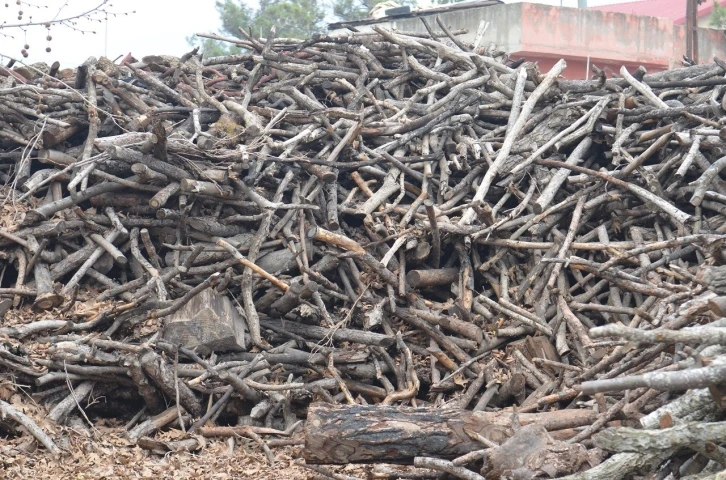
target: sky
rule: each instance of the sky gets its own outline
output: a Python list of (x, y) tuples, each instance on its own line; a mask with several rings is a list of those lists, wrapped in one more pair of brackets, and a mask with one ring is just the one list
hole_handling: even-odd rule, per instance
[[(59, 25), (51, 28), (52, 41), (46, 41), (47, 31), (43, 26), (28, 28), (25, 33), (19, 29), (0, 29), (0, 33), (14, 36), (10, 38), (0, 36), (0, 55), (11, 55), (21, 59), (21, 51), (26, 43), (30, 45), (28, 62), (60, 62), (62, 68), (73, 67), (83, 63), (89, 56), (114, 58), (131, 53), (138, 59), (146, 55), (165, 54), (180, 56), (192, 49), (185, 38), (198, 32), (214, 32), (219, 29), (220, 21), (214, 6), (216, 0), (115, 0), (106, 9), (109, 13), (107, 23), (103, 14), (99, 18), (101, 22), (78, 21), (78, 28), (88, 31), (83, 33)], [(74, 15), (99, 5), (102, 0), (32, 0), (21, 4), (25, 16), (32, 15), (34, 21), (45, 21), (57, 14), (60, 6), (67, 4), (58, 18)], [(0, 22), (17, 23), (18, 7), (15, 0), (0, 1)], [(31, 5), (48, 5), (46, 10)], [(44, 52), (49, 43), (51, 53)]]
[[(81, 64), (90, 56), (106, 56), (111, 59), (131, 53), (138, 59), (150, 54), (164, 54), (180, 56), (192, 49), (185, 38), (199, 32), (217, 32), (221, 23), (214, 7), (215, 0), (115, 0), (106, 5), (108, 21), (105, 14), (97, 15), (95, 21), (78, 20), (77, 28), (85, 33), (62, 26), (51, 27), (52, 41), (45, 40), (48, 33), (42, 25), (23, 30), (16, 28), (0, 28), (0, 56), (10, 56), (22, 59), (21, 51), (26, 43), (29, 45), (27, 62), (45, 62), (49, 64), (57, 60), (61, 63), (61, 68), (74, 67)], [(34, 22), (43, 22), (57, 15), (61, 18), (75, 15), (99, 5), (103, 0), (21, 0), (19, 6), (15, 3), (19, 0), (6, 0), (0, 3), (0, 24), (18, 23), (18, 10), (22, 9), (25, 22), (31, 15)], [(577, 7), (577, 0), (533, 0), (537, 3)], [(590, 6), (622, 2), (624, 0), (587, 0)], [(254, 5), (257, 0), (242, 0)], [(48, 45), (52, 48), (49, 54), (45, 50)], [(430, 0), (419, 0), (423, 3)], [(506, 4), (513, 0), (505, 0)]]

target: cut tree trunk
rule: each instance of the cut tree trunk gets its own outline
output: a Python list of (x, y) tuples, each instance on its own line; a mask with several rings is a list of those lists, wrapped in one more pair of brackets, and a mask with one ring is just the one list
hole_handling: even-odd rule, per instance
[(163, 338), (171, 343), (192, 349), (201, 355), (207, 355), (213, 351), (238, 351), (247, 349), (249, 340), (245, 333), (245, 322), (227, 297), (219, 294), (209, 288), (201, 292), (168, 319), (164, 329)]
[[(306, 462), (315, 464), (380, 463), (411, 463), (415, 457), (421, 456), (451, 459), (482, 448), (483, 444), (474, 439), (480, 436), (499, 445), (514, 433), (512, 412), (478, 412), (457, 409), (421, 408), (386, 406), (333, 405), (322, 403), (310, 405), (305, 431), (305, 447), (303, 452)], [(589, 410), (563, 410), (551, 412), (517, 415), (520, 425), (535, 424), (551, 431), (591, 424), (597, 415)]]

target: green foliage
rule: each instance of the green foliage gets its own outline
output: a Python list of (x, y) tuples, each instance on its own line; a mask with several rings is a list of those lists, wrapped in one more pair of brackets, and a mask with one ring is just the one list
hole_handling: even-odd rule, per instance
[[(255, 37), (267, 37), (271, 27), (275, 25), (277, 37), (298, 38), (307, 38), (313, 34), (321, 31), (326, 27), (323, 23), (325, 15), (321, 0), (260, 0), (259, 8), (255, 10), (245, 5), (245, 0), (224, 0), (216, 2), (215, 7), (220, 17), (222, 25), (220, 32), (223, 36), (240, 38), (239, 28), (245, 29)], [(209, 39), (201, 39), (194, 37), (187, 37), (189, 45), (201, 45), (201, 50), (208, 56), (223, 55), (240, 51), (234, 45)]]
[(718, 2), (714, 0), (713, 4), (713, 8), (709, 23), (709, 26), (715, 29), (726, 29), (726, 7), (722, 7)]
[[(307, 38), (316, 33), (325, 31), (326, 26), (324, 22), (327, 13), (331, 13), (340, 21), (354, 21), (368, 18), (371, 8), (386, 0), (260, 0), (258, 9), (248, 7), (245, 0), (219, 0), (214, 4), (222, 23), (219, 33), (224, 36), (240, 38), (239, 28), (245, 29), (255, 37), (266, 37), (271, 27), (275, 25), (277, 37), (300, 38)], [(229, 43), (189, 36), (186, 41), (191, 45), (199, 45), (206, 56), (217, 56), (240, 52), (238, 48)], [(396, 0), (397, 4), (415, 6), (418, 0)], [(461, 0), (433, 0), (439, 3), (453, 3)]]
[(229, 0), (215, 2), (215, 7), (219, 15), (222, 22), (221, 32), (227, 36), (239, 37), (239, 28), (247, 29), (254, 24), (257, 16), (255, 12), (241, 2), (236, 2)]
[(257, 29), (259, 36), (265, 37), (273, 25), (276, 27), (276, 33), (277, 37), (300, 38), (308, 38), (313, 34), (324, 30), (326, 26), (323, 22), (325, 15), (321, 1), (317, 0), (261, 0), (259, 10), (256, 15), (253, 24), (253, 36)]

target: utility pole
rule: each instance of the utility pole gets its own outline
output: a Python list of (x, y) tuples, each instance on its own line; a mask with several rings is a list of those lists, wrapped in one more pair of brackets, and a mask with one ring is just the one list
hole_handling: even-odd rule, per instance
[(698, 7), (701, 1), (697, 0), (691, 0), (691, 14), (692, 36), (693, 54), (692, 59), (697, 65), (699, 61), (698, 56), (699, 47), (698, 49)]
[(698, 0), (687, 0), (686, 25), (686, 56), (694, 62), (698, 64), (698, 50), (697, 27), (697, 22)]

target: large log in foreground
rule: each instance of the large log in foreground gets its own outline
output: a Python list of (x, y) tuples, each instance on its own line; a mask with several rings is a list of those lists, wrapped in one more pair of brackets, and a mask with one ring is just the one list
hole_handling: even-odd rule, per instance
[(304, 456), (308, 463), (333, 464), (362, 463), (411, 463), (415, 457), (427, 456), (446, 459), (452, 459), (483, 448), (481, 438), (498, 445), (504, 443), (521, 425), (536, 425), (552, 432), (591, 424), (598, 416), (591, 410), (565, 410), (532, 414), (520, 414), (515, 416), (510, 412), (485, 412), (456, 409), (398, 407), (374, 405), (364, 406), (351, 404), (346, 406), (318, 403), (310, 406), (305, 431), (305, 443)]

